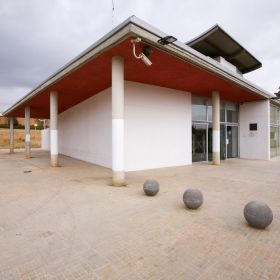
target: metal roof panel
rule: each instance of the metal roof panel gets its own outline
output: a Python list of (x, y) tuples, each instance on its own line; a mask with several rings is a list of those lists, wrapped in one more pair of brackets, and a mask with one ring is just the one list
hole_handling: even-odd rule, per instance
[(186, 46), (187, 45), (203, 54), (212, 58), (219, 56), (223, 57), (231, 63), (236, 66), (241, 73), (247, 73), (262, 67), (262, 63), (258, 60), (249, 52), (235, 40), (217, 24), (211, 28), (197, 37), (190, 41), (186, 42)]

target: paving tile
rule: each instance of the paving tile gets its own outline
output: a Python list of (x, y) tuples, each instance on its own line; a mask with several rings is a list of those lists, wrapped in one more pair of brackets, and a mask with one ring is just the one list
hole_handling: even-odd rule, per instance
[[(126, 173), (127, 188), (116, 188), (111, 186), (111, 171), (105, 168), (66, 157), (60, 156), (64, 166), (57, 168), (48, 168), (49, 156), (46, 151), (39, 149), (31, 151), (34, 157), (28, 160), (24, 159), (24, 151), (18, 151), (13, 155), (8, 155), (6, 150), (1, 150), (0, 183), (0, 279), (76, 279), (253, 279), (280, 279), (280, 206), (278, 200), (280, 195), (279, 180), (280, 158), (275, 158), (269, 161), (259, 161), (239, 159), (224, 161), (219, 167), (206, 163), (202, 163), (186, 166), (139, 171)], [(243, 215), (244, 206), (251, 200), (259, 200), (268, 204), (273, 211), (274, 217), (273, 223), (265, 230), (252, 229), (245, 221)], [(198, 188), (204, 193), (204, 203), (199, 210), (188, 210), (183, 203), (182, 196), (186, 188)], [(143, 194), (142, 185), (147, 178), (156, 178), (160, 184), (160, 192), (154, 197), (148, 197)], [(22, 172), (30, 169), (30, 173)]]

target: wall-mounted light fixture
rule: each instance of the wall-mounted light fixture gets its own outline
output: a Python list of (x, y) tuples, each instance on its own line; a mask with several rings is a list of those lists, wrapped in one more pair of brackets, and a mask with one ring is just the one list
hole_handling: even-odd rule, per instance
[(166, 36), (166, 37), (159, 39), (157, 42), (162, 45), (166, 45), (174, 42), (178, 40), (174, 37), (172, 36)]
[(137, 37), (136, 38), (131, 40), (131, 41), (133, 44), (133, 52), (134, 56), (138, 59), (142, 59), (143, 62), (148, 66), (152, 65), (152, 62), (146, 57), (149, 56), (152, 52), (152, 50), (147, 46), (144, 48), (142, 54), (141, 52), (139, 56), (138, 57), (135, 53), (135, 43), (140, 42), (141, 40), (141, 38)]

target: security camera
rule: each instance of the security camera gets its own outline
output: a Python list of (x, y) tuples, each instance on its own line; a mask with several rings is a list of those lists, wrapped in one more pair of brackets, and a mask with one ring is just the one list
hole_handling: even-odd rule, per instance
[(147, 66), (151, 66), (152, 64), (152, 63), (142, 52), (139, 56), (142, 60)]
[(133, 44), (133, 52), (134, 56), (138, 59), (142, 59), (142, 60), (147, 66), (151, 66), (152, 64), (152, 62), (146, 57), (152, 53), (152, 50), (147, 46), (143, 49), (143, 53), (140, 53), (140, 54), (138, 57), (135, 53), (135, 43), (140, 42), (141, 40), (141, 38), (137, 37), (136, 38), (131, 40), (131, 41)]

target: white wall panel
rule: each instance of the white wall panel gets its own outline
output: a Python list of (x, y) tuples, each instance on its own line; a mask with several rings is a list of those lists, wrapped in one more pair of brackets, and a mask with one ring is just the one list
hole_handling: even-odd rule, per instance
[(139, 170), (191, 164), (192, 160), (191, 155), (191, 93), (143, 84), (130, 82), (125, 82), (125, 171)]
[(112, 125), (111, 94), (111, 90), (110, 88), (99, 93), (79, 104), (60, 114), (58, 120), (58, 133), (59, 153), (93, 163), (110, 168), (112, 167)]
[(41, 145), (42, 149), (49, 150), (50, 152), (50, 130), (48, 127), (47, 129), (41, 130)]
[[(129, 171), (191, 164), (191, 94), (186, 92), (131, 82), (125, 82), (125, 116), (124, 120), (125, 142), (125, 171)], [(112, 168), (112, 122), (111, 99), (111, 88), (102, 92), (75, 106), (59, 115), (58, 129), (59, 149), (59, 153), (107, 167)]]
[[(269, 131), (270, 127), (269, 124), (270, 116), (269, 105), (269, 101), (251, 102), (240, 104), (240, 158), (261, 159), (266, 160), (270, 160), (269, 137)], [(257, 122), (257, 131), (249, 131), (249, 125)]]

